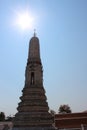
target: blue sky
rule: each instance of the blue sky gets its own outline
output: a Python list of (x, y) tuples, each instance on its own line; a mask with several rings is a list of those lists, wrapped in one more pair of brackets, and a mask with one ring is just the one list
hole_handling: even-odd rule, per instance
[[(73, 112), (81, 112), (87, 110), (87, 100), (86, 102), (87, 96), (87, 0), (12, 0), (0, 0), (0, 61), (1, 59), (0, 66), (0, 111), (4, 111), (6, 115), (14, 115), (17, 111), (16, 109), (20, 100), (19, 98), (22, 94), (21, 90), (23, 89), (25, 80), (25, 70), (27, 61), (28, 53), (29, 40), (33, 35), (33, 31), (36, 27), (36, 32), (38, 37), (40, 41), (40, 49), (42, 62), (44, 71), (43, 75), (44, 83), (44, 87), (46, 91), (47, 100), (50, 108), (57, 112), (60, 105), (63, 104), (68, 104), (71, 108)], [(22, 30), (18, 26), (14, 26), (15, 21), (16, 17), (16, 12), (25, 11), (27, 8), (34, 18), (33, 29)]]

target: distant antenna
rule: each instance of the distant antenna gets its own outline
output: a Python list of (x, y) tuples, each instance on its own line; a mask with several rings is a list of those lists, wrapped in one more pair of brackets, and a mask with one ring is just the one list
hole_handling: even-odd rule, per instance
[(36, 29), (34, 29), (34, 37), (36, 37)]

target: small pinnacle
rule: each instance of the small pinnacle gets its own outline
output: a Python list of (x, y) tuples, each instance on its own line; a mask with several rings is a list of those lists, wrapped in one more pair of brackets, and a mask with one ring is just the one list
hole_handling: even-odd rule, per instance
[(36, 29), (34, 29), (34, 37), (36, 37)]

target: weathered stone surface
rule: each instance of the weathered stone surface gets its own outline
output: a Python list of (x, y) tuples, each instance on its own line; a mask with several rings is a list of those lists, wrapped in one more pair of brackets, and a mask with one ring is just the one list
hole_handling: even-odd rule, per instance
[(41, 60), (40, 58), (39, 39), (35, 36), (31, 38), (29, 46), (29, 53), (27, 63), (25, 74), (25, 83), (24, 87), (22, 91), (22, 96), (20, 98), (21, 102), (18, 105), (18, 109), (17, 107), (18, 113), (16, 113), (13, 124), (14, 124), (13, 129), (14, 130), (53, 130), (54, 128), (52, 126), (53, 120), (51, 114), (47, 111), (49, 111), (49, 109), (45, 92), (43, 85), (43, 70)]

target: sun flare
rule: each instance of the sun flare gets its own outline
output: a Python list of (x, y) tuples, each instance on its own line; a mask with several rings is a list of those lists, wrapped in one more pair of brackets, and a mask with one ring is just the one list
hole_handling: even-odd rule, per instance
[(24, 30), (27, 29), (31, 29), (33, 25), (34, 20), (33, 16), (30, 15), (28, 11), (25, 12), (17, 13), (17, 18), (16, 23), (20, 28)]

